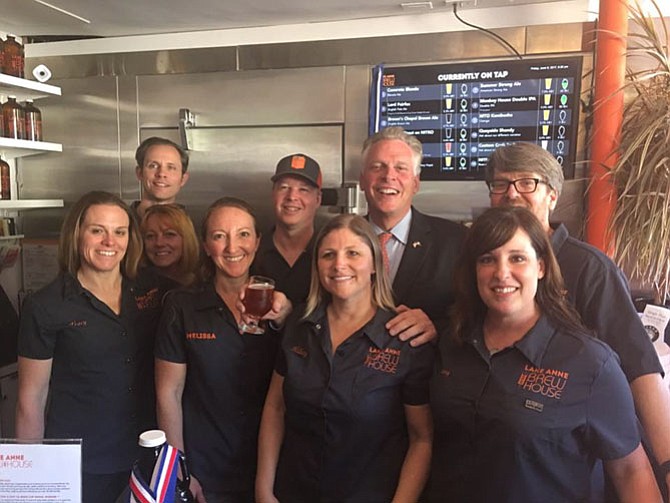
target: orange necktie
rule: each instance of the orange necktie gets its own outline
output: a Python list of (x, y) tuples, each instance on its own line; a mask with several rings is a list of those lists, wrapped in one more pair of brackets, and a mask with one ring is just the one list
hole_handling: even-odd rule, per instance
[(393, 237), (391, 233), (387, 232), (384, 232), (378, 235), (380, 242), (381, 249), (384, 268), (388, 275), (390, 268), (389, 257), (387, 249), (387, 244), (392, 237)]

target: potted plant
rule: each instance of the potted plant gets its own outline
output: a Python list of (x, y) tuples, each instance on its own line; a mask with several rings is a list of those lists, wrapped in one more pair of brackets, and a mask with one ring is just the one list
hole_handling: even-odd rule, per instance
[[(624, 88), (626, 95), (619, 160), (610, 170), (617, 192), (617, 199), (610, 227), (610, 238), (615, 261), (629, 273), (631, 280), (654, 289), (659, 302), (664, 303), (670, 289), (670, 66), (668, 28), (657, 4), (652, 0), (658, 19), (645, 14), (637, 2), (629, 8), (634, 29), (629, 31), (627, 83)], [(646, 68), (634, 70), (629, 68), (640, 55)]]

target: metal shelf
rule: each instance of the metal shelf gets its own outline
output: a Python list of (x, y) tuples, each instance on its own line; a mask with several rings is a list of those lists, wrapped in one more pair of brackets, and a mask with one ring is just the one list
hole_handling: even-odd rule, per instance
[(56, 86), (16, 77), (0, 73), (0, 94), (16, 96), (18, 101), (23, 101), (26, 99), (37, 99), (49, 96), (61, 96), (61, 88)]
[(11, 159), (50, 152), (62, 152), (62, 144), (56, 143), (32, 141), (28, 140), (20, 140), (2, 137), (0, 137), (0, 152), (5, 159)]
[(29, 199), (27, 200), (0, 200), (0, 210), (23, 210), (49, 208), (59, 208), (64, 206), (64, 202), (60, 199), (40, 200), (33, 200)]

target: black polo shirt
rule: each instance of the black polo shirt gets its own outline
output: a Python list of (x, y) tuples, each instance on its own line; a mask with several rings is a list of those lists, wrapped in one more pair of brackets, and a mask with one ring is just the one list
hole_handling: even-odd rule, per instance
[(314, 236), (310, 241), (305, 249), (291, 267), (277, 249), (273, 240), (274, 227), (270, 232), (262, 235), (261, 242), (251, 269), (251, 274), (265, 276), (275, 280), (276, 288), (287, 296), (294, 306), (305, 302), (309, 293), (311, 273), (312, 254), (314, 245)]
[(269, 330), (263, 335), (240, 334), (233, 315), (216, 292), (212, 283), (208, 283), (191, 290), (178, 290), (168, 295), (158, 334), (155, 356), (163, 360), (188, 365), (182, 401), (185, 450), (190, 469), (207, 491), (253, 491), (257, 452), (257, 439), (262, 409), (278, 349), (279, 335)]
[(155, 427), (155, 402), (153, 372), (153, 353), (154, 337), (161, 310), (161, 302), (166, 289), (173, 284), (158, 276), (142, 274), (136, 282), (123, 278), (121, 314), (117, 315), (88, 291), (71, 274), (62, 274), (53, 282), (26, 299), (22, 312), (19, 335), (19, 355), (31, 359), (53, 359), (44, 438), (83, 438), (83, 470), (88, 473), (103, 474), (129, 470), (138, 454), (137, 440), (140, 432)]
[(567, 502), (590, 501), (590, 475), (596, 458), (607, 460), (625, 457), (639, 445), (640, 440), (631, 393), (615, 353), (605, 344), (590, 336), (557, 331), (544, 317), (516, 344), (491, 356), (485, 346), (481, 329), (460, 347), (449, 337), (441, 337), (439, 361), (431, 383), (431, 402), (435, 425), (435, 435), (429, 492), (429, 501), (508, 502)]
[(595, 335), (609, 345), (619, 356), (623, 370), (629, 382), (643, 375), (663, 372), (656, 352), (641, 322), (631, 298), (627, 281), (620, 269), (604, 254), (594, 247), (569, 236), (567, 229), (564, 225), (559, 225), (554, 231), (551, 238), (552, 246), (562, 273), (570, 301), (576, 308), (586, 326), (595, 331)]
[(432, 344), (414, 348), (389, 335), (384, 326), (395, 314), (379, 309), (371, 321), (341, 344), (333, 355), (325, 309), (321, 307), (304, 321), (294, 314), (286, 325), (276, 371), (285, 377), (283, 391), (286, 408), (285, 419), (285, 434), (277, 469), (275, 493), (280, 501), (297, 502), (389, 502), (395, 493), (408, 444), (404, 405), (420, 405), (428, 403), (428, 385), (434, 354)]

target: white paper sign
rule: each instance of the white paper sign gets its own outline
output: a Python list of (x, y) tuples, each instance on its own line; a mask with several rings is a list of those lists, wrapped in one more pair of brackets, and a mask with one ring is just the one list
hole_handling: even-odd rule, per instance
[(0, 442), (0, 503), (79, 503), (81, 499), (81, 443), (57, 444), (28, 444), (4, 443)]
[(653, 342), (659, 341), (663, 342), (666, 327), (670, 319), (670, 310), (666, 308), (658, 306), (647, 304), (643, 313), (641, 316), (641, 320), (648, 334)]

